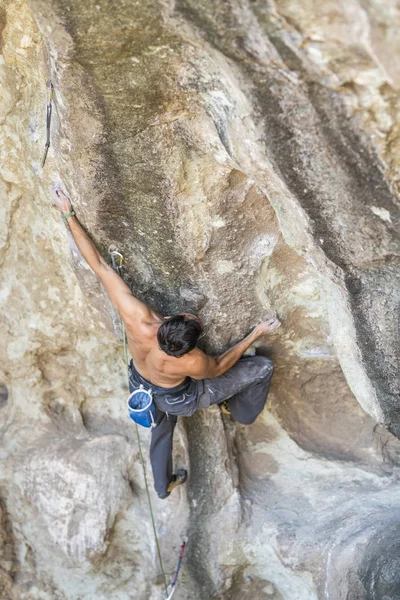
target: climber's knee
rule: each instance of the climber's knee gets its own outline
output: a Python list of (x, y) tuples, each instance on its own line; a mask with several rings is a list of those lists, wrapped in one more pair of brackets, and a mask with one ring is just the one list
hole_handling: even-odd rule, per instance
[(271, 379), (274, 369), (272, 360), (264, 356), (258, 355), (253, 357), (252, 356), (252, 360), (257, 367), (257, 371), (260, 379)]

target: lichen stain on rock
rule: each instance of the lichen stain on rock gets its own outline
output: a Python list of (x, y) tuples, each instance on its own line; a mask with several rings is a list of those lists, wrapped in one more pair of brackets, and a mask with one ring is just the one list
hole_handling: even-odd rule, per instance
[[(74, 0), (2, 0), (0, 8), (0, 127), (0, 199), (3, 218), (0, 224), (1, 312), (0, 380), (9, 394), (1, 394), (0, 547), (0, 597), (6, 600), (57, 598), (64, 600), (147, 599), (162, 594), (134, 429), (125, 414), (126, 378), (113, 312), (96, 278), (86, 267), (49, 202), (48, 186), (62, 180), (79, 215), (104, 254), (112, 242), (125, 254), (125, 279), (139, 296), (167, 314), (185, 309), (199, 312), (207, 326), (206, 350), (225, 348), (268, 314), (277, 312), (284, 325), (256, 350), (272, 357), (276, 366), (268, 407), (250, 427), (239, 426), (213, 409), (182, 420), (176, 431), (175, 461), (189, 466), (189, 484), (164, 501), (153, 498), (167, 574), (173, 575), (182, 535), (190, 539), (175, 598), (248, 598), (286, 600), (400, 598), (395, 533), (398, 527), (400, 443), (387, 429), (399, 436), (398, 387), (399, 341), (397, 324), (399, 267), (399, 142), (397, 57), (399, 16), (396, 4), (311, 2), (218, 2), (182, 0), (176, 3), (78, 2)], [(55, 87), (51, 145), (45, 168), (40, 169), (45, 137), (46, 80), (50, 77)], [(148, 434), (142, 434), (148, 470)]]

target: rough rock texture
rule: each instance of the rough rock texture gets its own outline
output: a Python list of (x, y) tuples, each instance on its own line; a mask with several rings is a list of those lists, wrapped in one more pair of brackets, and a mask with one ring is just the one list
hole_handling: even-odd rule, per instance
[[(184, 309), (199, 312), (207, 325), (206, 349), (213, 352), (232, 343), (260, 319), (276, 310), (284, 326), (257, 350), (274, 358), (276, 367), (268, 410), (250, 428), (236, 425), (213, 408), (182, 420), (176, 434), (175, 462), (191, 467), (188, 485), (163, 502), (153, 498), (167, 573), (173, 572), (182, 535), (190, 540), (176, 598), (252, 600), (398, 600), (400, 596), (399, 532), (400, 484), (399, 338), (398, 319), (400, 270), (399, 209), (399, 9), (396, 0), (279, 1), (161, 0), (145, 1), (0, 0), (0, 181), (1, 347), (0, 596), (2, 600), (114, 600), (161, 598), (161, 586), (134, 429), (125, 414), (126, 381), (116, 319), (99, 283), (81, 259), (49, 201), (48, 186), (62, 180), (79, 215), (103, 252), (115, 243), (126, 256), (125, 276), (135, 293), (167, 314)], [(45, 139), (44, 114), (49, 76), (55, 85), (52, 144), (44, 170), (39, 168)]]

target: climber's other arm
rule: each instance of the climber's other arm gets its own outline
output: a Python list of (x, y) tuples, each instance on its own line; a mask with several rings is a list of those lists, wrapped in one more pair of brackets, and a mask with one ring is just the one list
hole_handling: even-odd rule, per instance
[[(76, 215), (71, 215), (65, 219), (68, 223), (72, 235), (79, 250), (86, 261), (100, 279), (111, 301), (114, 305), (124, 321), (146, 320), (151, 317), (151, 309), (148, 305), (136, 298), (120, 276), (107, 263), (97, 249), (77, 219)], [(72, 205), (68, 197), (64, 194), (60, 188), (57, 188), (51, 192), (54, 202), (63, 214), (67, 215), (72, 212)]]
[(260, 337), (277, 329), (280, 325), (280, 321), (276, 317), (272, 317), (256, 326), (249, 335), (226, 351), (220, 355), (214, 358), (205, 354), (199, 349), (192, 355), (191, 362), (188, 366), (188, 375), (194, 379), (212, 378), (221, 375), (230, 369), (239, 359), (248, 348)]

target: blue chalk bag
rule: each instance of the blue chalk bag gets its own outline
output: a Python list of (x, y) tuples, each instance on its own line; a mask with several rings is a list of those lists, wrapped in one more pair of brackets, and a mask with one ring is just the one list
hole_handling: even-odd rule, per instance
[(128, 399), (128, 412), (131, 419), (141, 426), (148, 428), (152, 428), (156, 426), (156, 408), (153, 399), (152, 389), (148, 390), (141, 385), (139, 388), (131, 393)]

